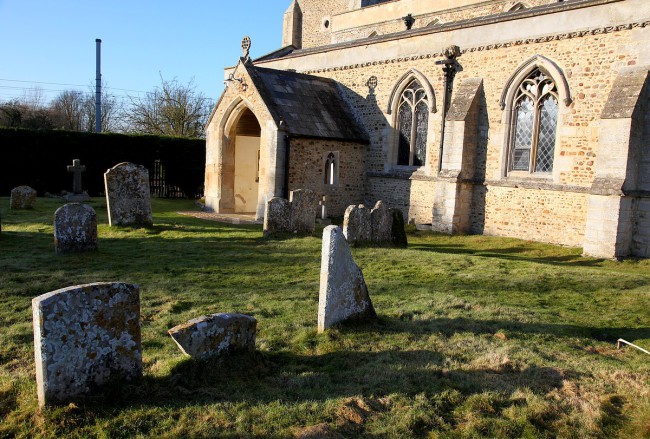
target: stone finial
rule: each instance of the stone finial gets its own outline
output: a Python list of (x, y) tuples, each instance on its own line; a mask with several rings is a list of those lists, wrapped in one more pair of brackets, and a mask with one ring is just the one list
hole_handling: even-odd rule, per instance
[(149, 171), (143, 166), (127, 162), (121, 163), (110, 169), (104, 175), (108, 216), (110, 226), (119, 225), (151, 226), (153, 224), (151, 206), (149, 176)]
[(241, 46), (244, 60), (245, 59), (249, 59), (250, 49), (252, 45), (252, 44), (251, 40), (249, 36), (245, 36), (242, 41)]
[(220, 313), (208, 316), (204, 316), (191, 320), (185, 324), (172, 328), (168, 332), (183, 353), (196, 359), (203, 360), (235, 351), (251, 351), (255, 350), (256, 329), (257, 321), (253, 317), (240, 314), (228, 314)]
[(318, 316), (318, 331), (322, 332), (334, 324), (348, 320), (371, 320), (375, 318), (376, 314), (369, 295), (362, 272), (353, 260), (349, 246), (340, 227), (336, 226), (329, 226), (324, 229), (323, 235)]
[(78, 203), (71, 203), (63, 206), (57, 209), (54, 215), (54, 240), (56, 253), (83, 252), (97, 250), (98, 239), (97, 226), (97, 217), (95, 211), (90, 206)]
[(10, 196), (10, 209), (14, 210), (27, 209), (33, 209), (36, 203), (37, 193), (34, 189), (28, 186), (23, 185), (12, 189)]
[(140, 378), (142, 373), (139, 286), (115, 282), (111, 283), (97, 283), (63, 288), (32, 299), (37, 390), (40, 406), (66, 402), (91, 393), (98, 387), (116, 378), (130, 380)]

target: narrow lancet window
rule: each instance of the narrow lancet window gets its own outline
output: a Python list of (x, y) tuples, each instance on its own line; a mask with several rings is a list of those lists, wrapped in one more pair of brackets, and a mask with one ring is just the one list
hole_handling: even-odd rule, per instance
[(334, 152), (330, 152), (327, 156), (325, 161), (324, 172), (324, 184), (332, 186), (336, 185), (338, 181), (338, 162), (336, 154)]

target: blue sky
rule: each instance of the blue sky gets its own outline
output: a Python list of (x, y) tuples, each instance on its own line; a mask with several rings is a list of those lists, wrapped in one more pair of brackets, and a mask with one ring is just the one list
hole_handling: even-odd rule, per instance
[(216, 101), (223, 89), (223, 69), (236, 63), (241, 53), (240, 43), (245, 34), (252, 38), (251, 56), (256, 57), (281, 47), (283, 14), (291, 0), (237, 0), (233, 2), (222, 0), (129, 0), (0, 0), (0, 101), (22, 96), (25, 88), (41, 87), (46, 98), (52, 98), (62, 89), (90, 90), (95, 78), (95, 38), (102, 38), (102, 74), (112, 93), (118, 96), (137, 95), (134, 91), (150, 91), (160, 83), (160, 73), (166, 79), (176, 78), (186, 83), (193, 77), (198, 90)]

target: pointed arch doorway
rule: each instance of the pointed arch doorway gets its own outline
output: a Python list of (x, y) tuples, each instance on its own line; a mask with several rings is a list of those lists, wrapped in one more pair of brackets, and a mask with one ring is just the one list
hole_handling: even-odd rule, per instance
[(260, 147), (261, 127), (256, 117), (250, 109), (246, 108), (242, 113), (234, 129), (234, 176), (233, 181), (234, 209), (235, 213), (255, 214), (258, 202), (260, 169)]

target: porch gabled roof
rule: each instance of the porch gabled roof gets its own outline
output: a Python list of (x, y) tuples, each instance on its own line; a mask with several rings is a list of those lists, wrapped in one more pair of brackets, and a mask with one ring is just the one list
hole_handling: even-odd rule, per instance
[(340, 89), (335, 80), (295, 72), (263, 68), (249, 64), (245, 66), (263, 100), (270, 112), (277, 125), (285, 129), (289, 135), (299, 137), (331, 139), (364, 143), (368, 143), (368, 136), (355, 118), (352, 110), (343, 97)]

